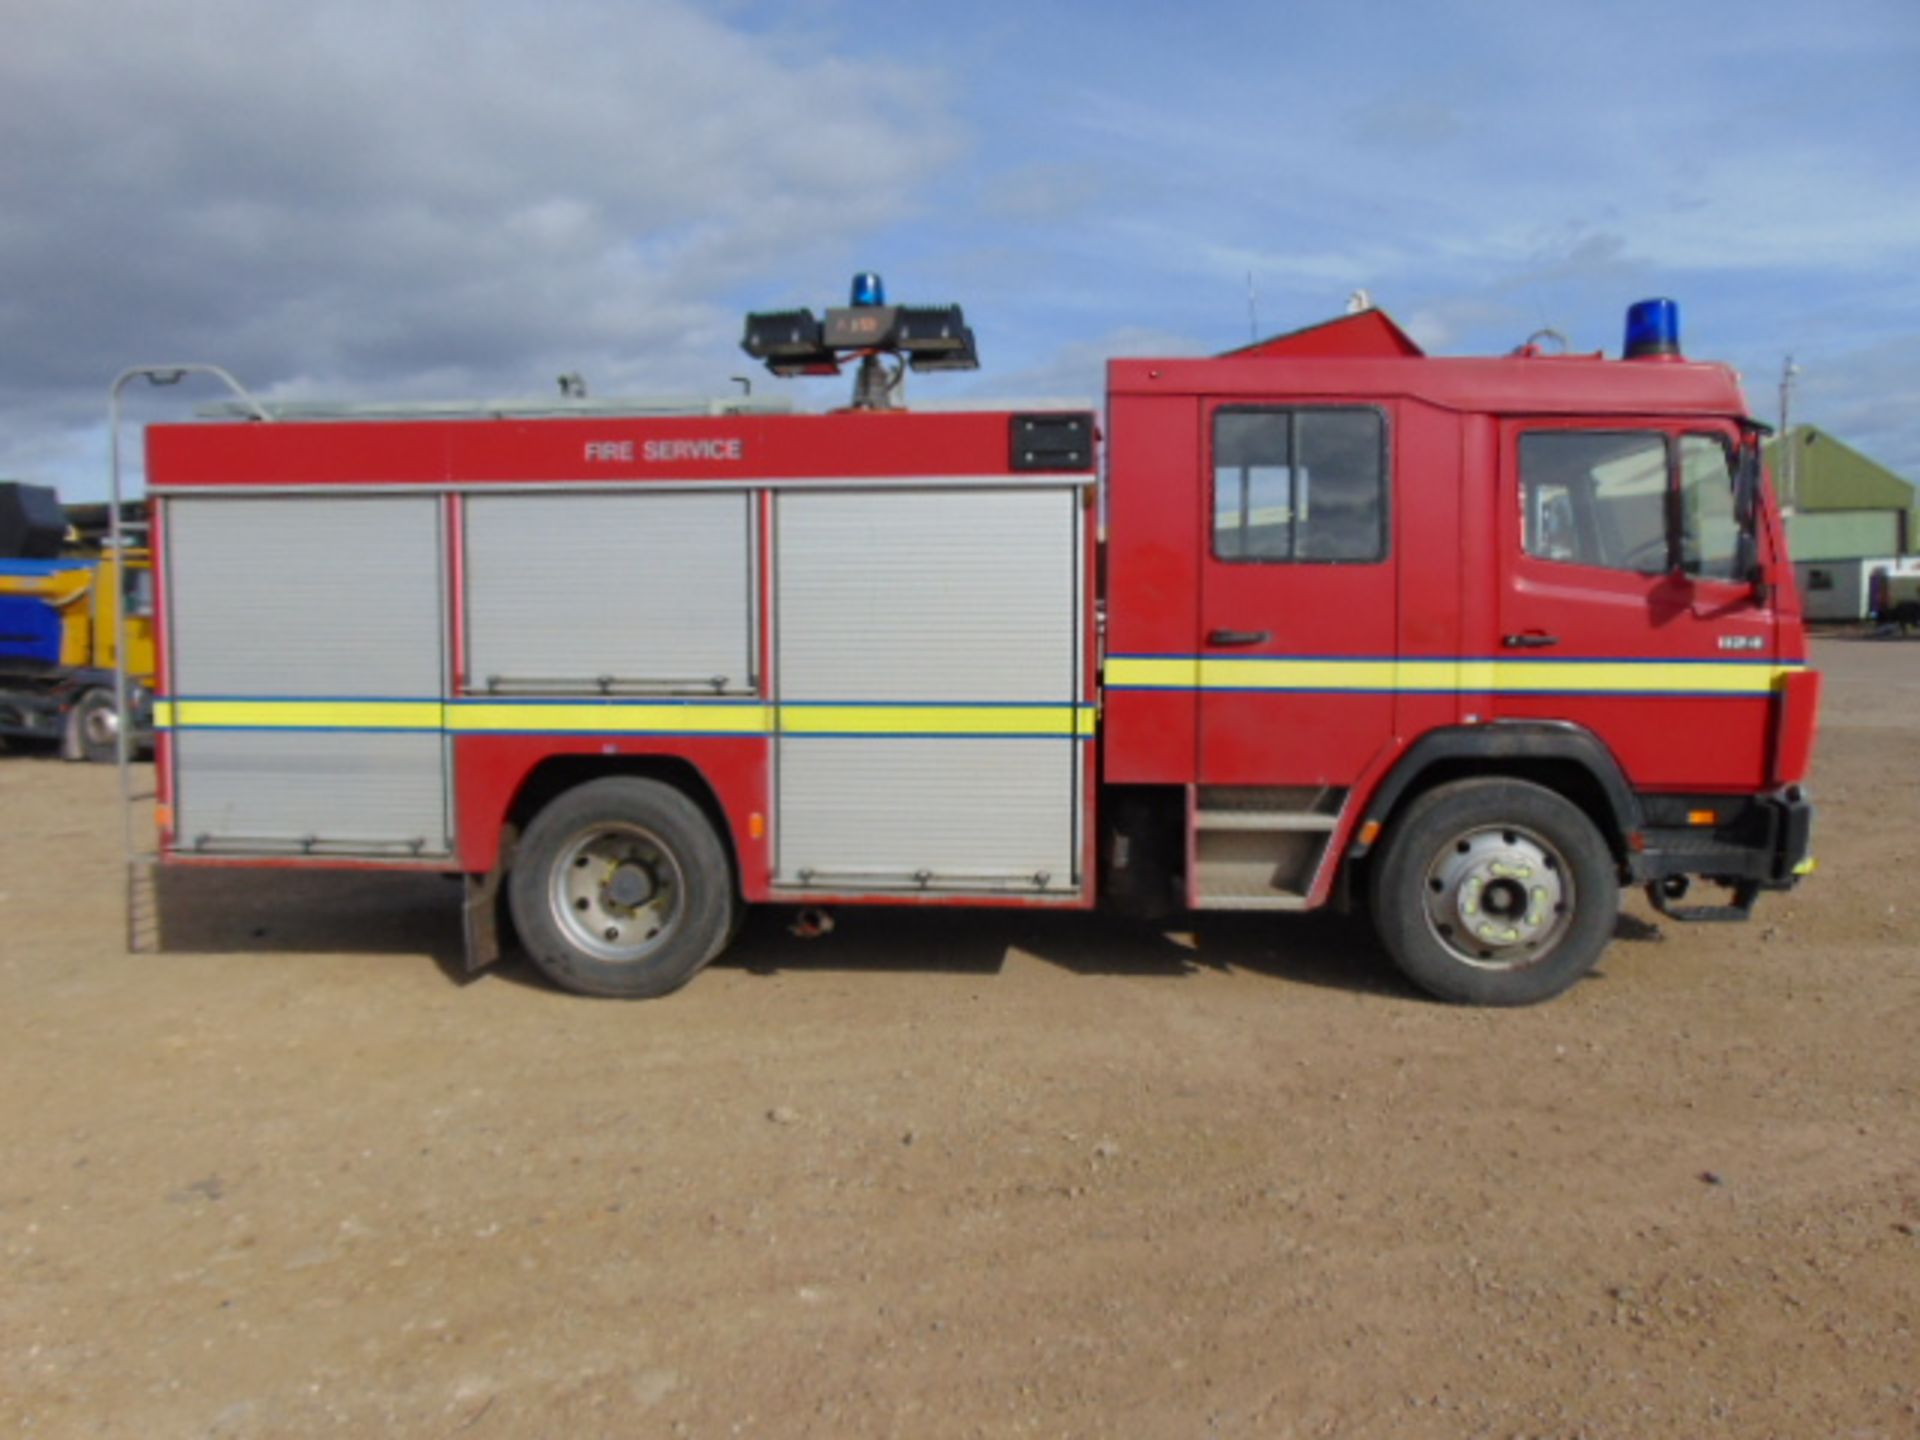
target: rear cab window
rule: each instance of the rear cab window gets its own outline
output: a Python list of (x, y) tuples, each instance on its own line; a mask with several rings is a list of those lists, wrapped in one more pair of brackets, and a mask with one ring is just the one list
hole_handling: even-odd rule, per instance
[(1214, 415), (1212, 550), (1218, 560), (1262, 562), (1377, 562), (1386, 556), (1386, 436), (1384, 418), (1378, 410), (1357, 408), (1235, 407)]

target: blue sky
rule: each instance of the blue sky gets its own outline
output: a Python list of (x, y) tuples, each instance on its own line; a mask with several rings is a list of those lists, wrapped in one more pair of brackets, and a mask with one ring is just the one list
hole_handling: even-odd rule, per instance
[(1549, 325), (1583, 349), (1617, 349), (1624, 307), (1651, 294), (1681, 301), (1689, 353), (1739, 365), (1756, 414), (1773, 420), (1783, 355), (1801, 364), (1795, 412), (1920, 480), (1920, 83), (1920, 6), (1910, 4), (912, 5), (886, 10), (825, 0), (776, 5), (490, 0), (282, 7), (245, 0), (189, 0), (176, 6), (41, 7), (15, 19), (0, 69), (0, 118), (13, 142), (0, 158), (0, 473), (57, 483), (76, 498), (102, 489), (104, 384), (119, 365), (151, 357), (217, 360), (276, 396), (398, 398), (549, 393), (560, 370), (583, 371), (596, 394), (721, 391), (747, 364), (734, 347), (745, 308), (839, 302), (851, 270), (880, 269), (896, 299), (963, 302), (981, 341), (982, 373), (915, 380), (915, 396), (1096, 395), (1106, 355), (1218, 351), (1248, 339), (1248, 275), (1264, 333), (1336, 314), (1359, 287), (1439, 353), (1499, 353)]

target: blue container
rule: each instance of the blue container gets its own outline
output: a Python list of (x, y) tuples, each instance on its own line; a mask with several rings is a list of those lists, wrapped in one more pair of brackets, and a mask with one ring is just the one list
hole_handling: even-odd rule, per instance
[(61, 659), (62, 629), (58, 611), (35, 597), (0, 595), (0, 664), (57, 665)]

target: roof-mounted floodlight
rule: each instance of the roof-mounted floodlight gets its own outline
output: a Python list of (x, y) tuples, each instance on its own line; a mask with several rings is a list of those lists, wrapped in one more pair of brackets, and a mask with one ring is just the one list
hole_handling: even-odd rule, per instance
[(808, 309), (757, 313), (748, 316), (742, 347), (751, 357), (764, 361), (771, 373), (782, 376), (838, 373), (838, 360), (834, 353), (823, 345), (821, 323)]
[(920, 368), (928, 368), (928, 362), (936, 357), (942, 360), (963, 359), (968, 363), (953, 368), (974, 368), (977, 364), (972, 330), (966, 326), (961, 308), (957, 305), (942, 307), (899, 307), (895, 324), (896, 345)]
[[(742, 348), (778, 376), (835, 373), (844, 359), (858, 358), (861, 363), (853, 401), (855, 408), (889, 409), (894, 403), (903, 371), (978, 369), (977, 345), (960, 307), (888, 305), (880, 275), (864, 271), (853, 278), (849, 306), (829, 308), (820, 319), (807, 309), (749, 314)], [(891, 356), (894, 362), (890, 372), (882, 359)]]

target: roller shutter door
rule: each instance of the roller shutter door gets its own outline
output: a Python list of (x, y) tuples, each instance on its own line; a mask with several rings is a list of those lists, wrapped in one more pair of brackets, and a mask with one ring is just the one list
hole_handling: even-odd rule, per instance
[[(446, 672), (440, 503), (436, 497), (181, 497), (166, 502), (169, 662), (173, 693), (180, 716), (205, 715), (206, 723), (182, 723), (174, 735), (177, 831), (183, 849), (441, 855), (450, 851), (445, 738), (438, 719)], [(349, 709), (345, 702), (433, 702), (422, 706)]]
[(624, 493), (476, 496), (466, 502), (466, 568), (469, 689), (505, 693), (753, 693), (757, 684), (754, 633), (754, 539), (749, 498), (743, 493)]
[(1082, 591), (1079, 495), (1070, 489), (787, 493), (777, 500), (775, 579), (778, 711), (776, 869), (782, 884), (818, 888), (1061, 892), (1076, 889), (1081, 751), (1072, 734), (1074, 706), (1081, 699)]

